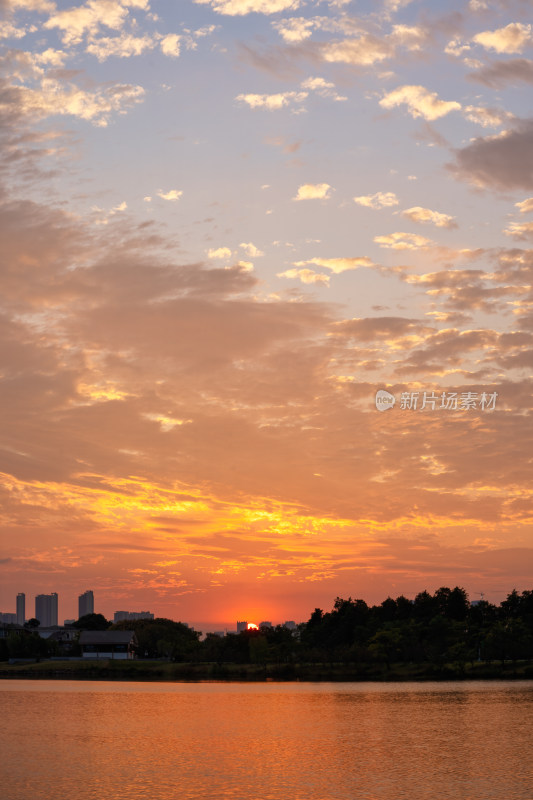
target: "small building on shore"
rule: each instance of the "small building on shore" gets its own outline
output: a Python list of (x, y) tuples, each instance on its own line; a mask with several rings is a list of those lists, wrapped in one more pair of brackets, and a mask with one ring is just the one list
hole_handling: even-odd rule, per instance
[(81, 647), (83, 658), (104, 659), (133, 659), (135, 656), (135, 648), (137, 644), (137, 640), (134, 631), (81, 631), (79, 638), (79, 643)]

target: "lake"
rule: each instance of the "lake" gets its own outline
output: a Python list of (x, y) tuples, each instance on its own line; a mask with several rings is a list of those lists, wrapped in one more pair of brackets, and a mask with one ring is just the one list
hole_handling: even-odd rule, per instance
[(533, 686), (532, 682), (398, 683), (377, 684), (329, 683), (199, 683), (195, 684), (8, 680), (0, 681), (2, 717), (0, 736), (1, 800), (311, 800), (533, 800)]

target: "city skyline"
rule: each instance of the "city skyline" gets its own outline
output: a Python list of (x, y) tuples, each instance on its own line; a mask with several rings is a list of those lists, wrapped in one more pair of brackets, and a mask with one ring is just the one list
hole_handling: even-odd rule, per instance
[[(95, 611), (94, 600), (94, 592), (89, 589), (78, 595), (78, 617), (70, 618), (65, 618), (65, 614), (59, 614), (60, 607), (59, 602), (60, 593), (54, 592), (49, 595), (35, 595), (35, 618), (39, 619), (40, 627), (51, 627), (71, 624), (78, 619), (87, 614), (102, 614), (111, 624), (126, 620), (131, 621), (142, 619), (148, 619), (152, 620), (163, 615), (148, 611), (117, 610), (105, 613), (100, 610)], [(252, 628), (256, 629), (265, 626), (270, 627), (278, 625), (294, 629), (299, 622), (306, 623), (314, 610), (310, 608), (303, 618), (296, 623), (293, 619), (277, 619), (274, 623), (257, 617), (253, 620), (249, 619), (244, 620), (241, 615), (234, 622), (213, 615), (208, 619), (200, 621), (169, 615), (165, 618), (183, 623), (196, 630), (206, 632), (238, 632)], [(18, 592), (16, 598), (16, 613), (10, 612), (0, 612), (1, 622), (8, 623), (24, 624), (24, 613), (26, 593)], [(469, 601), (473, 607), (483, 600), (494, 603), (494, 599), (487, 598), (484, 592), (476, 592), (477, 597), (469, 597)], [(38, 600), (43, 611), (44, 624), (37, 615)], [(322, 610), (327, 612), (331, 606), (326, 604)], [(56, 622), (51, 622), (51, 615), (55, 615)], [(103, 606), (108, 607), (110, 603), (106, 603), (104, 598)], [(414, 602), (415, 597), (408, 597), (409, 601)]]
[(79, 592), (91, 586), (99, 613), (148, 608), (158, 616), (196, 621), (305, 619), (314, 607), (331, 608), (336, 597), (360, 597), (369, 603), (452, 585), (499, 602), (510, 588), (529, 590), (533, 569), (532, 434), (533, 270), (533, 33), (530, 4), (517, 0), (72, 0), (0, 0), (0, 241), (0, 525), (0, 608), (12, 608), (17, 591), (32, 596), (59, 591), (63, 618), (75, 617)]
[[(63, 623), (58, 622), (66, 614), (59, 614), (60, 607), (59, 602), (59, 595), (56, 591), (48, 595), (39, 594), (34, 597), (35, 613), (35, 618), (39, 620), (41, 627), (51, 627), (66, 624), (88, 614), (103, 613), (99, 611), (95, 612), (94, 603), (94, 591), (86, 590), (78, 596), (78, 617), (72, 619), (64, 619)], [(154, 619), (157, 615), (149, 611), (133, 611), (117, 610), (110, 614), (103, 614), (109, 621), (115, 623), (123, 620)], [(23, 625), (26, 620), (25, 609), (26, 593), (18, 592), (16, 598), (16, 613), (8, 612), (0, 612), (0, 616), (11, 616), (18, 625)], [(250, 624), (255, 625), (256, 623), (240, 622), (235, 623), (237, 632), (240, 625), (243, 630)], [(42, 611), (44, 622), (37, 617), (38, 603)], [(283, 624), (290, 627), (295, 625), (293, 620), (285, 620)], [(209, 626), (221, 623), (216, 621), (209, 621), (202, 624)], [(259, 621), (259, 625), (271, 625), (271, 621)], [(223, 620), (223, 627), (229, 627), (232, 623)], [(186, 619), (178, 620), (189, 624)], [(55, 623), (50, 619), (54, 615)], [(50, 606), (53, 598), (53, 608)]]

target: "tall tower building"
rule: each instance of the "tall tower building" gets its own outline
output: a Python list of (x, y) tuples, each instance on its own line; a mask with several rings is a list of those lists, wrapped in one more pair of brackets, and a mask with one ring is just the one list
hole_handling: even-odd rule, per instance
[(79, 618), (88, 614), (94, 614), (94, 595), (92, 590), (88, 590), (79, 596), (78, 601), (78, 618)]
[(16, 612), (17, 624), (23, 626), (25, 622), (25, 593), (18, 593), (16, 600)]
[(37, 595), (35, 599), (35, 617), (39, 620), (41, 627), (57, 626), (58, 622), (58, 596), (56, 592), (49, 595)]

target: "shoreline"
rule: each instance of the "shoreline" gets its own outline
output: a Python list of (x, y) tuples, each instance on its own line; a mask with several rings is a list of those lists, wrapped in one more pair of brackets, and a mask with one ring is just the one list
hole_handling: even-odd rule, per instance
[(491, 664), (484, 662), (466, 666), (459, 664), (394, 664), (387, 668), (383, 665), (353, 664), (268, 664), (264, 665), (225, 663), (179, 663), (155, 661), (95, 660), (89, 661), (53, 661), (45, 660), (34, 663), (0, 664), (0, 681), (18, 678), (56, 680), (102, 680), (164, 682), (202, 682), (206, 681), (239, 682), (408, 682), (483, 680), (533, 680), (533, 663), (525, 661)]

